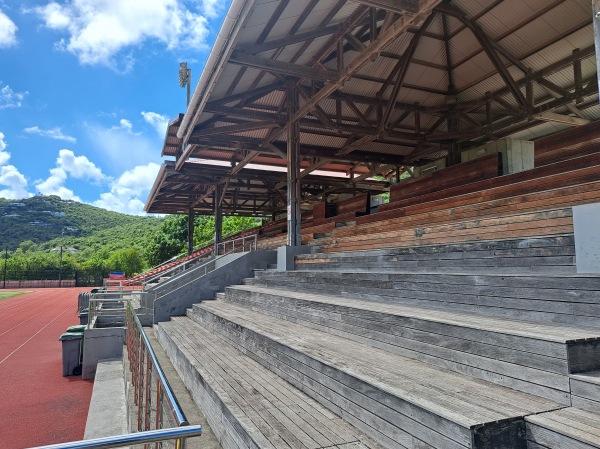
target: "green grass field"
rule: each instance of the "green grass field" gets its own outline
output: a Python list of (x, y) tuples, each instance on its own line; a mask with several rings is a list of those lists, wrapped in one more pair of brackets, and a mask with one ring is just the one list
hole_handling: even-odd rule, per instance
[(21, 291), (17, 292), (13, 291), (8, 291), (4, 292), (0, 291), (0, 300), (8, 299), (9, 298), (23, 294), (28, 293), (25, 291)]

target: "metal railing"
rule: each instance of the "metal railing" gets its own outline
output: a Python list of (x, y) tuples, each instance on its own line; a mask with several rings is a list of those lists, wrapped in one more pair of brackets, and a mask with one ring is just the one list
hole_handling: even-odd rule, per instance
[[(129, 301), (126, 306), (126, 324), (127, 328), (126, 339), (127, 349), (132, 380), (133, 394), (133, 401), (137, 408), (137, 430), (141, 432), (150, 430), (163, 428), (165, 418), (174, 420), (174, 426), (178, 427), (190, 425), (175, 396), (155, 354), (132, 305)], [(183, 449), (185, 440), (176, 440), (176, 449)], [(167, 409), (171, 416), (164, 416)]]
[[(190, 425), (164, 373), (140, 322), (130, 298), (99, 298), (94, 295), (90, 301), (90, 314), (93, 309), (92, 304), (106, 302), (124, 302), (126, 315), (126, 343), (133, 390), (133, 401), (137, 409), (136, 423), (138, 432), (120, 435), (41, 446), (32, 449), (105, 449), (123, 447), (139, 447), (143, 445), (144, 449), (150, 449), (153, 445), (155, 449), (163, 448), (164, 442), (174, 442), (174, 449), (185, 449), (186, 439), (202, 435), (201, 425)], [(114, 293), (120, 292), (106, 292), (101, 294)], [(128, 291), (122, 293), (132, 293)]]
[[(222, 243), (217, 244), (215, 251), (216, 255), (221, 255), (229, 253), (249, 251), (256, 250), (258, 237), (258, 234), (252, 234), (254, 235), (244, 236), (239, 238), (221, 242)], [(232, 248), (228, 252), (227, 249), (228, 247)]]
[(176, 440), (181, 442), (177, 449), (184, 449), (185, 440), (192, 437), (200, 436), (203, 428), (199, 425), (192, 426), (187, 426), (133, 433), (115, 436), (61, 443), (43, 446), (39, 446), (29, 449), (107, 449), (123, 447), (130, 447), (136, 445), (143, 445), (148, 446), (153, 443), (157, 446), (163, 442)]

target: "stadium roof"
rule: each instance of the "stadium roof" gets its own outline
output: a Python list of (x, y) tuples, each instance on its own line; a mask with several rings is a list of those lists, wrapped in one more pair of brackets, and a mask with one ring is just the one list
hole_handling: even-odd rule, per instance
[[(264, 213), (285, 209), (285, 175), (275, 184), (264, 172), (286, 166), (287, 132), (291, 118), (300, 128), (301, 178), (310, 178), (303, 201), (314, 201), (335, 190), (326, 179), (336, 172), (345, 177), (343, 191), (375, 188), (360, 184), (373, 175), (384, 175), (446, 156), (455, 157), (461, 150), (505, 137), (529, 140), (600, 119), (592, 5), (589, 0), (243, 0), (233, 0), (187, 110), (169, 124), (162, 155), (175, 160), (164, 164), (145, 207), (148, 212), (183, 212), (193, 208), (199, 213), (209, 213), (206, 204), (217, 185), (224, 187), (223, 199), (226, 205), (243, 192), (240, 179), (252, 178), (248, 164), (262, 165), (264, 180), (253, 181), (270, 200), (260, 202)], [(299, 106), (296, 112), (288, 114), (287, 97), (297, 91)], [(171, 181), (190, 171), (198, 174), (199, 183)], [(330, 174), (319, 183), (318, 169)], [(210, 169), (211, 160), (225, 165)], [(236, 213), (232, 206), (223, 213)]]

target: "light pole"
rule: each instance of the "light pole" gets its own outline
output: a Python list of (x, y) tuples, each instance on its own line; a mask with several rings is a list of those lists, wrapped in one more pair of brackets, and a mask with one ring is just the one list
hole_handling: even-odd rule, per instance
[(62, 266), (63, 252), (64, 234), (65, 228), (63, 227), (61, 234), (60, 250), (59, 265), (58, 288), (59, 287), (60, 289), (62, 282)]
[(188, 68), (186, 62), (181, 62), (179, 70), (179, 81), (180, 87), (187, 87), (187, 99), (186, 106), (189, 105), (190, 99), (190, 93), (191, 73), (191, 69)]
[(8, 252), (8, 248), (6, 245), (5, 250), (4, 264), (3, 277), (3, 287), (5, 290), (6, 286), (7, 266)]

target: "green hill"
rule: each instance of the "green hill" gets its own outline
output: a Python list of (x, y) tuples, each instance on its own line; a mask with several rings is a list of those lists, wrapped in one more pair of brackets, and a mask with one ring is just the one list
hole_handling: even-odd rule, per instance
[(57, 246), (61, 246), (88, 253), (102, 251), (112, 251), (134, 246), (142, 249), (154, 232), (160, 228), (162, 218), (133, 216), (110, 211), (69, 200), (62, 200), (56, 196), (37, 196), (23, 200), (9, 200), (0, 198), (0, 248), (14, 251), (24, 242), (34, 242), (30, 250), (48, 251)]

